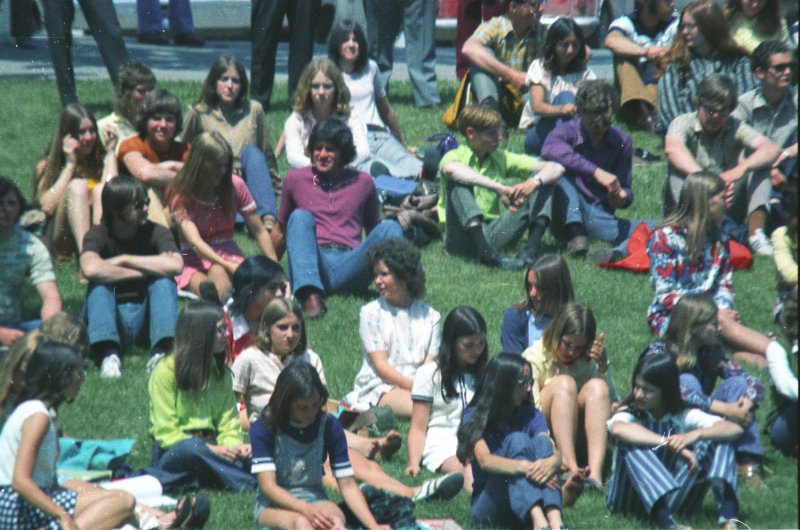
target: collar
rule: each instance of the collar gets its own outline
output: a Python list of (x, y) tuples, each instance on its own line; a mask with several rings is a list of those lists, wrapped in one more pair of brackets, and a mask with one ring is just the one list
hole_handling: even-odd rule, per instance
[[(701, 135), (706, 136), (701, 122), (697, 111), (692, 112), (692, 121), (691, 126), (694, 133)], [(730, 115), (728, 119), (721, 129), (714, 136), (708, 138), (716, 138), (721, 134), (734, 127), (738, 127), (739, 120), (732, 115)]]
[(231, 331), (234, 341), (238, 340), (243, 336), (250, 332), (250, 329), (244, 316), (245, 315), (232, 315), (230, 309), (233, 303), (233, 299), (229, 298), (227, 302), (225, 303), (224, 308), (225, 313), (228, 314), (231, 322)]
[[(762, 92), (761, 88), (757, 88), (755, 94), (753, 101), (753, 108), (765, 108), (773, 109), (772, 105), (767, 101)], [(783, 109), (786, 105), (791, 104), (794, 95), (792, 90), (788, 88), (785, 92), (776, 109), (779, 110)]]

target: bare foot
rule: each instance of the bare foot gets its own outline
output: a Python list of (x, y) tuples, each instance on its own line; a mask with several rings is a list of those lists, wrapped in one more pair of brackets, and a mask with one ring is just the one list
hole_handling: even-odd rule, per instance
[(569, 507), (573, 506), (582, 493), (584, 488), (584, 481), (589, 473), (588, 467), (584, 468), (581, 468), (574, 472), (569, 473), (562, 487), (562, 503), (564, 507)]
[(383, 437), (374, 441), (373, 447), (368, 456), (369, 459), (375, 459), (379, 456), (383, 459), (390, 460), (395, 453), (399, 450), (402, 445), (402, 435), (398, 432), (394, 430), (391, 430)]

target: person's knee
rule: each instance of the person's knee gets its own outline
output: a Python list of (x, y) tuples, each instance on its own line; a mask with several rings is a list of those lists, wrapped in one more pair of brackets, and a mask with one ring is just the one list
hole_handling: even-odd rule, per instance
[(383, 239), (388, 239), (402, 237), (403, 235), (403, 230), (400, 224), (396, 220), (390, 219), (383, 219), (376, 228), (380, 230), (382, 235)]
[(580, 392), (589, 400), (609, 400), (609, 390), (607, 382), (603, 379), (598, 377), (594, 377), (585, 383)]
[(565, 375), (561, 374), (554, 377), (548, 384), (548, 386), (552, 386), (553, 390), (557, 395), (562, 396), (576, 397), (578, 392), (577, 389), (577, 385), (573, 377), (569, 375)]
[(292, 231), (290, 230), (306, 227), (314, 227), (315, 223), (315, 219), (313, 215), (310, 211), (301, 209), (295, 209), (290, 216), (287, 225), (287, 231)]
[(748, 382), (743, 376), (734, 376), (723, 380), (720, 386), (720, 391), (723, 391), (729, 394), (734, 400), (745, 395), (749, 387)]
[(688, 373), (683, 373), (679, 375), (679, 379), (680, 385), (688, 388), (693, 391), (703, 393), (702, 386), (700, 382), (696, 376)]

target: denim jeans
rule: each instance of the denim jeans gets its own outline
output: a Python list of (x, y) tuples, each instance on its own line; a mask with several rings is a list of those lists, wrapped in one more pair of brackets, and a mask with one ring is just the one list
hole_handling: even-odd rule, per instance
[(166, 451), (153, 441), (151, 452), (151, 467), (145, 468), (146, 472), (158, 479), (166, 493), (185, 488), (212, 487), (236, 491), (255, 490), (258, 486), (257, 477), (249, 472), (248, 466), (239, 460), (231, 462), (214, 454), (208, 446), (205, 440), (199, 437), (191, 437), (180, 442)]
[[(527, 130), (524, 141), (524, 149), (527, 154), (539, 155), (544, 142), (548, 134), (559, 124), (573, 118), (570, 116), (547, 116), (545, 117), (540, 117), (536, 124)], [(568, 103), (576, 104), (576, 99), (575, 94), (568, 92), (562, 92), (555, 97), (549, 104), (556, 106)]]
[[(240, 158), (242, 177), (256, 204), (256, 213), (262, 218), (267, 215), (277, 216), (276, 200), (268, 165), (264, 153), (258, 148), (253, 145), (247, 145), (241, 151)], [(237, 222), (243, 221), (237, 212)]]
[(370, 173), (370, 166), (376, 161), (385, 165), (390, 175), (400, 178), (416, 178), (422, 167), (422, 161), (410, 154), (396, 138), (388, 131), (374, 131), (368, 130), (367, 134), (370, 156), (367, 160), (358, 166), (359, 171)]
[(563, 239), (567, 237), (565, 226), (574, 223), (579, 223), (585, 228), (587, 235), (605, 241), (613, 243), (616, 249), (626, 254), (628, 240), (633, 230), (640, 221), (655, 229), (656, 221), (649, 220), (635, 221), (616, 218), (613, 213), (600, 205), (588, 202), (567, 177), (563, 177), (558, 180), (554, 191), (552, 232), (558, 238)]
[[(734, 403), (746, 394), (748, 388), (747, 381), (741, 377), (731, 377), (723, 380), (711, 395), (711, 399), (727, 403)], [(745, 454), (759, 458), (763, 458), (763, 450), (761, 444), (757, 423), (754, 419), (744, 430), (744, 434), (737, 440), (732, 443), (737, 455)], [(680, 375), (680, 382), (682, 386), (689, 387), (699, 394), (704, 394), (700, 381), (692, 374), (685, 373)]]
[[(169, 28), (173, 36), (179, 34), (194, 34), (194, 27), (191, 8), (189, 0), (169, 0), (168, 9)], [(159, 0), (137, 0), (136, 4), (137, 10), (138, 32), (140, 34), (148, 32), (160, 32), (162, 29), (161, 9)]]
[(107, 284), (91, 284), (88, 289), (86, 301), (86, 311), (90, 344), (108, 341), (112, 341), (119, 345), (136, 342), (147, 330), (150, 349), (161, 340), (174, 337), (177, 318), (177, 289), (173, 278), (152, 278), (149, 284), (147, 296), (143, 302), (129, 302), (117, 303), (114, 285)]
[(316, 238), (316, 223), (312, 212), (298, 209), (292, 213), (287, 224), (286, 243), (288, 258), (288, 275), (295, 293), (302, 287), (314, 287), (328, 294), (337, 293), (354, 293), (363, 292), (369, 284), (372, 275), (366, 270), (365, 256), (368, 249), (383, 240), (402, 237), (404, 232), (398, 222), (391, 220), (382, 220), (356, 249), (320, 248)]
[(789, 455), (797, 455), (798, 447), (798, 401), (791, 401), (780, 412), (778, 416), (769, 428), (770, 437), (776, 448)]
[[(487, 473), (488, 477), (484, 488), (477, 496), (473, 497), (470, 517), (472, 522), (476, 524), (503, 527), (518, 527), (525, 522), (530, 511), (539, 502), (544, 507), (561, 507), (561, 489), (552, 489), (532, 483), (523, 475), (511, 476)], [(553, 452), (552, 444), (548, 437), (540, 434), (531, 439), (527, 434), (512, 431), (503, 441), (501, 446), (495, 455), (509, 459), (534, 461), (551, 456)]]

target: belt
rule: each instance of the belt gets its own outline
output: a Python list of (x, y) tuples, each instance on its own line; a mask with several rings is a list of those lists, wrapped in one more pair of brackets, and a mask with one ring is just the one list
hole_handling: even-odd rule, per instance
[(381, 132), (388, 132), (388, 130), (384, 127), (378, 125), (372, 124), (367, 124), (367, 129), (368, 131)]

